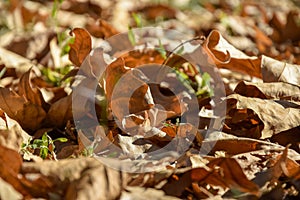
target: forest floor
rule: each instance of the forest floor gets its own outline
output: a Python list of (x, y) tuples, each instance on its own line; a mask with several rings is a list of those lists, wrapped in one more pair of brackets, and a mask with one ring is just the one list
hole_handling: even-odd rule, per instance
[(0, 4), (0, 199), (135, 199), (300, 199), (300, 5), (298, 1), (256, 0), (231, 1), (211, 0), (93, 0), (4, 0)]

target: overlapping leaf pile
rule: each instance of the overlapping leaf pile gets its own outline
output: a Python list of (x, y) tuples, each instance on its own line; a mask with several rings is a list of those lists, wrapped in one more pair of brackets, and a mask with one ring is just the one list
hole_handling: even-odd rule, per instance
[[(300, 27), (298, 23), (299, 9), (290, 1), (281, 2), (273, 1), (242, 1), (238, 5), (225, 1), (217, 3), (188, 1), (184, 4), (169, 5), (126, 1), (99, 3), (75, 0), (47, 2), (14, 0), (8, 3), (1, 3), (0, 7), (6, 8), (1, 15), (7, 15), (7, 21), (1, 21), (0, 74), (0, 199), (22, 199), (39, 198), (52, 199), (182, 199), (225, 198), (280, 199), (299, 198), (300, 184), (300, 136), (300, 50)], [(100, 57), (84, 60), (100, 42), (131, 27), (140, 26), (142, 24), (177, 29), (192, 37), (202, 36), (201, 45), (207, 63), (214, 63), (219, 70), (226, 92), (225, 97), (214, 102), (210, 87), (218, 89), (214, 76), (206, 82), (200, 82), (196, 74), (199, 69), (192, 64), (187, 68), (184, 57), (173, 55), (166, 58), (161, 46), (151, 49), (136, 50), (123, 54), (122, 50), (129, 45), (134, 45), (127, 35), (122, 42), (117, 40), (120, 51), (116, 51), (104, 74), (97, 84), (98, 103), (93, 105), (85, 98), (80, 108), (72, 108), (72, 97), (76, 83), (92, 89), (93, 80), (100, 74), (96, 64), (103, 61)], [(193, 110), (194, 105), (188, 104), (184, 93), (174, 95), (170, 90), (146, 82), (147, 74), (133, 69), (147, 63), (165, 64), (177, 70), (196, 94), (199, 87), (202, 91), (197, 97), (200, 113), (194, 113), (201, 123), (180, 123), (180, 118), (185, 112)], [(45, 131), (53, 139), (64, 137), (68, 139), (67, 143), (55, 142), (55, 152), (44, 161), (39, 156), (39, 149), (24, 150), (24, 145), (31, 138), (41, 138)], [(123, 166), (113, 169), (90, 157), (100, 153), (107, 156), (107, 164), (115, 159), (132, 160), (139, 159), (149, 172), (132, 174), (122, 171)], [(75, 127), (73, 117), (74, 110), (82, 116), (82, 124), (91, 129), (90, 137)], [(137, 83), (141, 85), (129, 99), (129, 115), (124, 112), (124, 105), (128, 99), (121, 98)], [(224, 121), (222, 130), (206, 130), (212, 120)], [(98, 124), (87, 124), (92, 117), (89, 107), (95, 107)], [(148, 157), (148, 153), (174, 143), (161, 154)], [(117, 89), (117, 82), (124, 74), (128, 75), (125, 81), (129, 84)], [(218, 106), (226, 108), (224, 119), (212, 110)], [(81, 80), (77, 74), (84, 62), (90, 63), (88, 68), (81, 71)], [(131, 165), (131, 171), (140, 172), (139, 165)], [(95, 146), (96, 137), (104, 138)], [(119, 97), (113, 98), (116, 87)], [(70, 31), (65, 31), (68, 26), (75, 27)], [(81, 96), (75, 96), (76, 100), (81, 100)], [(122, 122), (121, 127), (114, 119)], [(46, 147), (51, 151), (53, 146)], [(51, 6), (52, 14), (48, 11)]]

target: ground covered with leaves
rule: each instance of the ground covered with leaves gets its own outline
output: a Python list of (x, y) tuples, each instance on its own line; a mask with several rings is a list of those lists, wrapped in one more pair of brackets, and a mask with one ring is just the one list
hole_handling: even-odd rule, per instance
[(11, 0), (0, 2), (0, 187), (0, 199), (203, 199), (300, 199), (300, 30), (300, 5), (298, 1), (256, 0), (233, 1), (203, 0), (142, 0), (138, 1), (124, 0), (53, 0)]

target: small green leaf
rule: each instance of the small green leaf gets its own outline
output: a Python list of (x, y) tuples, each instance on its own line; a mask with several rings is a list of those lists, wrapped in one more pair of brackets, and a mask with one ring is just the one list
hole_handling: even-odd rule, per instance
[(48, 136), (46, 132), (43, 134), (41, 141), (42, 139), (43, 143), (48, 143)]
[(44, 144), (43, 143), (43, 140), (39, 139), (35, 139), (33, 142), (33, 144), (40, 145)]
[(129, 25), (128, 30), (128, 38), (130, 42), (132, 45), (133, 46), (137, 45), (136, 44), (136, 41), (135, 36), (133, 32), (131, 27)]
[(202, 76), (202, 85), (203, 87), (207, 85), (210, 85), (211, 76), (206, 72), (204, 72)]
[(142, 26), (141, 15), (136, 13), (132, 13), (132, 15), (136, 24), (138, 28), (141, 28)]
[(48, 148), (41, 148), (40, 151), (40, 157), (44, 159), (46, 159), (48, 154)]
[(167, 53), (163, 45), (162, 44), (160, 38), (159, 41), (159, 47), (157, 48), (155, 48), (165, 60), (167, 57), (167, 55), (166, 57)]
[(53, 142), (57, 141), (62, 142), (67, 142), (69, 140), (66, 138), (58, 138), (54, 140), (53, 141)]

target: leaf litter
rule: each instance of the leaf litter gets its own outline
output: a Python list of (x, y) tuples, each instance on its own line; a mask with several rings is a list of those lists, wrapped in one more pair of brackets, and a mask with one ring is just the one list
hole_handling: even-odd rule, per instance
[[(0, 2), (1, 11), (0, 30), (0, 85), (0, 152), (0, 173), (0, 199), (29, 199), (33, 198), (54, 199), (217, 199), (225, 198), (278, 199), (299, 198), (300, 181), (299, 130), (300, 123), (299, 84), (300, 77), (299, 22), (299, 5), (294, 1), (277, 2), (272, 0), (231, 2), (227, 1), (175, 1), (169, 4), (162, 0), (160, 4), (149, 1), (133, 3), (126, 0), (118, 0), (115, 5), (110, 1), (54, 1), (16, 1)], [(138, 39), (122, 35), (123, 41), (108, 40), (111, 36), (121, 33), (129, 27), (133, 28), (142, 26), (152, 26), (175, 29), (195, 38), (202, 49), (192, 50), (191, 57), (201, 56), (206, 64), (215, 64), (220, 71), (222, 83), (226, 90), (226, 97), (219, 99), (213, 98), (218, 88), (213, 72), (204, 76), (201, 66), (187, 62), (186, 47), (174, 54), (169, 52), (183, 42), (157, 40), (152, 50), (137, 45)], [(166, 82), (171, 83), (176, 76), (183, 84), (197, 95), (197, 105), (188, 106), (188, 94), (180, 93), (175, 94), (168, 88), (146, 82), (151, 76), (146, 69), (142, 70), (138, 66), (149, 63), (166, 64), (175, 68), (175, 76), (166, 78)], [(34, 144), (46, 133), (54, 142), (42, 148), (54, 154), (58, 160), (48, 157), (44, 160), (39, 157), (41, 149), (36, 147), (26, 154), (21, 150), (25, 143)], [(76, 83), (91, 90), (96, 80), (97, 103), (78, 94), (75, 99), (85, 106), (83, 110), (71, 107)], [(92, 54), (98, 55), (102, 53), (91, 50), (106, 39), (119, 48), (111, 55), (88, 57)], [(186, 112), (193, 111), (197, 106), (201, 112), (192, 114), (199, 118), (199, 124), (180, 121)], [(80, 123), (90, 130), (88, 134), (76, 129), (73, 114), (74, 108), (81, 118), (87, 120)], [(222, 130), (208, 130), (211, 122), (222, 121)], [(103, 72), (97, 68), (97, 63), (108, 63), (103, 75), (99, 81), (94, 79)], [(225, 119), (220, 113), (210, 112), (215, 108), (226, 105)], [(76, 75), (82, 64), (87, 64), (90, 68), (82, 70), (81, 78)], [(125, 162), (116, 163), (114, 169), (103, 164), (115, 162), (116, 158)], [(131, 53), (123, 53), (122, 49), (134, 44)], [(101, 155), (106, 158), (100, 162), (92, 157)], [(131, 84), (122, 87), (117, 83), (121, 80)], [(166, 150), (156, 155), (150, 153), (162, 148)], [(131, 96), (126, 93), (139, 85)], [(144, 167), (145, 173), (131, 173), (141, 171), (141, 162)], [(96, 113), (96, 118), (90, 114), (93, 107)], [(98, 124), (88, 124), (95, 119)], [(187, 45), (194, 46), (192, 39)], [(128, 112), (123, 108), (128, 104)], [(62, 137), (69, 141), (61, 142)], [(126, 172), (126, 167), (130, 168), (130, 172)], [(199, 71), (202, 77), (196, 76)]]

